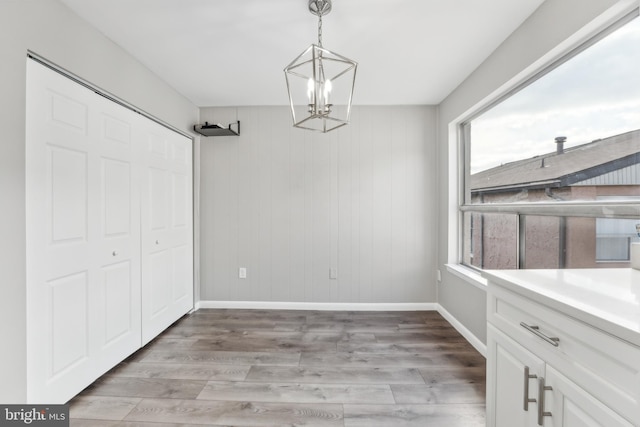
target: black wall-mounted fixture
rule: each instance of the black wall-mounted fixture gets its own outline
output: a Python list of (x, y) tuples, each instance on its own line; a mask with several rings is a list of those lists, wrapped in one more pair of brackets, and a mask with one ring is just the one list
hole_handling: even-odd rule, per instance
[[(234, 123), (231, 123), (226, 127), (220, 124), (210, 124), (207, 122), (203, 125), (198, 124), (193, 126), (194, 131), (204, 136), (236, 136), (240, 135), (240, 122), (239, 120)], [(232, 125), (236, 125), (236, 130), (232, 130)]]

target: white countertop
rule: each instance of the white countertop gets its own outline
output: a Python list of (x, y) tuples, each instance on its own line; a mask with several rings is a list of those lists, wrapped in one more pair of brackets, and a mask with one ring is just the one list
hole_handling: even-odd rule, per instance
[(640, 346), (640, 271), (629, 268), (617, 269), (547, 269), (525, 270), (487, 270), (482, 273), (489, 281), (550, 307), (634, 344)]

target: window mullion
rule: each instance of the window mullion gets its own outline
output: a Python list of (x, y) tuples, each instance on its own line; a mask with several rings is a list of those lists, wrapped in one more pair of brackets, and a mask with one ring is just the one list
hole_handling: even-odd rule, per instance
[(603, 218), (621, 218), (636, 219), (640, 218), (640, 204), (636, 201), (626, 201), (604, 202), (589, 201), (585, 202), (523, 203), (496, 203), (474, 204), (467, 204), (460, 206), (460, 210), (464, 212), (495, 213), (507, 214), (507, 213), (528, 215), (569, 217), (569, 216)]

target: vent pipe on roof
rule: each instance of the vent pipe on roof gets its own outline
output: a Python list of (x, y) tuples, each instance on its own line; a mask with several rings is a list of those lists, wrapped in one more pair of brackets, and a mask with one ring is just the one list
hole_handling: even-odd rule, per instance
[(567, 137), (563, 136), (559, 136), (555, 138), (555, 141), (557, 145), (556, 150), (556, 154), (563, 154), (564, 152), (564, 142), (566, 141)]

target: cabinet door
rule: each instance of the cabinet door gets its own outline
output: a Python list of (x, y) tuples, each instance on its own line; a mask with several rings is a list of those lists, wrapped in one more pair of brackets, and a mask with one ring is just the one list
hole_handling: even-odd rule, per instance
[(550, 413), (550, 416), (544, 417), (544, 427), (634, 427), (631, 423), (625, 420), (552, 367), (547, 365), (545, 383), (550, 390), (545, 391), (544, 411)]
[(487, 342), (487, 426), (494, 427), (535, 426), (537, 422), (537, 400), (538, 386), (537, 378), (544, 376), (545, 365), (543, 361), (491, 325), (489, 323)]
[(191, 140), (159, 125), (147, 125), (140, 136), (143, 149), (142, 192), (143, 196), (141, 201), (142, 227), (142, 340), (145, 344), (183, 315), (193, 308), (193, 241), (192, 200), (192, 149)]

